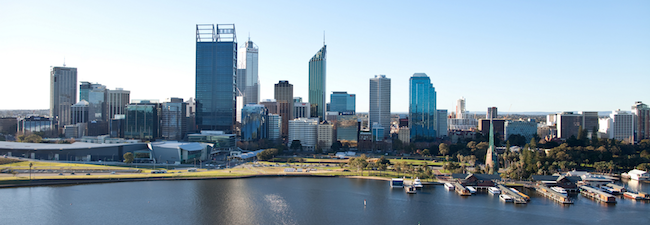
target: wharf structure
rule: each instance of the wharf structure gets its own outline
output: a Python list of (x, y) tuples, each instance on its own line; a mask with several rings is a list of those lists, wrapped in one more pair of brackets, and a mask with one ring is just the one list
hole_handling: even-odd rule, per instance
[(466, 187), (461, 184), (457, 182), (453, 182), (455, 183), (452, 183), (456, 192), (457, 193), (462, 196), (470, 196), (471, 194), (471, 193)]
[(542, 195), (546, 197), (556, 201), (560, 203), (567, 204), (573, 204), (573, 202), (566, 196), (553, 190), (550, 188), (543, 185), (538, 184), (535, 188), (536, 191)]
[(596, 188), (588, 186), (581, 186), (580, 189), (580, 193), (584, 196), (586, 197), (591, 198), (599, 202), (610, 203), (616, 203), (616, 197), (612, 195), (604, 192)]
[(521, 204), (526, 204), (527, 202), (526, 198), (519, 193), (520, 192), (515, 192), (503, 185), (499, 184), (497, 184), (496, 187), (500, 189), (502, 194), (506, 194), (510, 196), (514, 199), (514, 203)]

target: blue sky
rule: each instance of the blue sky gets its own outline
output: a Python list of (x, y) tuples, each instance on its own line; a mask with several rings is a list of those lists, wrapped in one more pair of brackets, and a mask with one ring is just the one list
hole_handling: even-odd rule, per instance
[(0, 109), (44, 109), (49, 107), (49, 66), (61, 66), (65, 56), (67, 66), (78, 67), (78, 80), (101, 83), (112, 89), (120, 87), (130, 90), (132, 99), (164, 99), (170, 97), (188, 98), (194, 96), (195, 25), (209, 23), (235, 23), (240, 45), (249, 37), (259, 46), (259, 73), (262, 99), (273, 98), (273, 84), (285, 79), (294, 85), (294, 95), (307, 99), (308, 61), (322, 46), (324, 30), (328, 47), (327, 91), (347, 91), (357, 95), (357, 112), (368, 111), (369, 78), (381, 73), (392, 79), (392, 112), (408, 112), (408, 79), (414, 73), (422, 72), (429, 75), (438, 95), (438, 108), (453, 111), (457, 99), (465, 96), (469, 111), (485, 111), (487, 107), (496, 106), (500, 112), (547, 111), (592, 111), (629, 110), (634, 101), (650, 101), (650, 1), (329, 1), (325, 2), (295, 1), (3, 1), (0, 11), (0, 62), (2, 81), (0, 85)]

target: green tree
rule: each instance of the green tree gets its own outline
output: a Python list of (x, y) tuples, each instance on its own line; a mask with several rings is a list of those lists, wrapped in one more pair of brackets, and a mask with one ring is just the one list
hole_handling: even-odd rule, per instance
[(128, 152), (123, 155), (124, 161), (126, 163), (132, 163), (134, 160), (134, 156), (132, 152)]
[(32, 143), (41, 143), (42, 141), (42, 137), (36, 134), (31, 134), (27, 136), (22, 136), (24, 137), (21, 141), (21, 142)]
[(449, 150), (450, 150), (448, 145), (444, 143), (442, 143), (439, 145), (439, 149), (440, 153), (444, 156), (447, 156), (449, 154)]
[(431, 156), (431, 154), (429, 150), (430, 149), (424, 149), (421, 153), (421, 155), (426, 156)]
[(291, 147), (290, 148), (295, 151), (300, 151), (302, 149), (302, 145), (300, 141), (301, 140), (293, 140), (291, 144)]

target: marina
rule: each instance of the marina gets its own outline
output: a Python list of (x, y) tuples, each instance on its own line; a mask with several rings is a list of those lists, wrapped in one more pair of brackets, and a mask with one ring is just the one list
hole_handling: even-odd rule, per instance
[(390, 182), (390, 186), (394, 188), (400, 188), (404, 187), (404, 179), (398, 178), (392, 178)]
[(584, 196), (592, 199), (599, 202), (610, 203), (615, 203), (617, 202), (615, 196), (614, 196), (599, 189), (594, 187), (588, 186), (581, 186), (580, 189), (580, 193)]
[(456, 192), (457, 193), (462, 196), (470, 196), (471, 194), (471, 193), (466, 187), (459, 183), (455, 182), (454, 184), (453, 182), (454, 188)]
[(495, 194), (499, 194), (502, 192), (498, 189), (500, 188), (494, 187), (489, 187), (488, 190), (489, 193), (495, 195)]
[(497, 184), (497, 186), (500, 190), (501, 191), (501, 195), (507, 195), (513, 198), (513, 202), (519, 204), (526, 204), (527, 202), (526, 198), (523, 197), (518, 191), (516, 192), (509, 188), (501, 184)]
[(547, 187), (542, 185), (538, 185), (535, 189), (540, 194), (548, 198), (563, 204), (573, 204), (573, 200), (572, 202), (568, 197), (565, 190), (564, 193), (562, 193), (555, 190), (557, 189), (549, 188)]

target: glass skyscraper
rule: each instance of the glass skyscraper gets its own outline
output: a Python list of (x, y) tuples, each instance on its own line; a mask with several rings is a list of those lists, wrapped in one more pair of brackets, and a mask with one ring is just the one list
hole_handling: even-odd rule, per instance
[(370, 104), (369, 107), (369, 121), (370, 129), (372, 130), (375, 123), (379, 124), (385, 130), (382, 130), (383, 137), (377, 137), (375, 138), (383, 140), (383, 138), (388, 136), (390, 132), (390, 127), (391, 119), (390, 115), (391, 111), (391, 80), (384, 75), (375, 75), (375, 77), (370, 79), (370, 86), (369, 90), (370, 94), (369, 99)]
[(50, 117), (54, 119), (56, 128), (62, 128), (66, 125), (72, 124), (71, 118), (72, 120), (71, 106), (77, 102), (77, 68), (67, 67), (51, 67), (50, 74)]
[(253, 141), (268, 138), (268, 109), (262, 105), (256, 104), (248, 104), (243, 107), (242, 112), (242, 119), (241, 134), (242, 140), (247, 141)]
[(347, 112), (353, 114), (355, 113), (355, 94), (349, 94), (346, 92), (333, 92), (330, 96), (330, 111), (339, 112)]
[(312, 108), (311, 110), (311, 117), (318, 117), (320, 121), (324, 120), (326, 111), (325, 107), (326, 99), (326, 44), (309, 60), (309, 102)]
[(217, 130), (232, 133), (236, 118), (236, 83), (237, 61), (237, 45), (234, 24), (227, 24), (207, 25), (201, 24), (196, 26), (196, 86), (195, 90), (196, 96), (196, 125), (199, 130)]
[(129, 138), (147, 140), (154, 140), (160, 137), (160, 123), (159, 121), (161, 108), (159, 103), (151, 102), (152, 101), (143, 100), (137, 103), (132, 103), (127, 106), (125, 111), (126, 117), (124, 135), (125, 138)]
[(424, 73), (416, 73), (410, 78), (409, 85), (409, 118), (410, 137), (412, 141), (418, 138), (436, 138), (436, 119), (437, 121), (436, 113), (436, 94), (435, 89), (432, 85), (429, 77)]
[(239, 60), (238, 64), (237, 77), (237, 87), (243, 96), (243, 104), (258, 104), (260, 101), (259, 85), (258, 70), (258, 47), (249, 38), (244, 47), (240, 50), (238, 58)]

